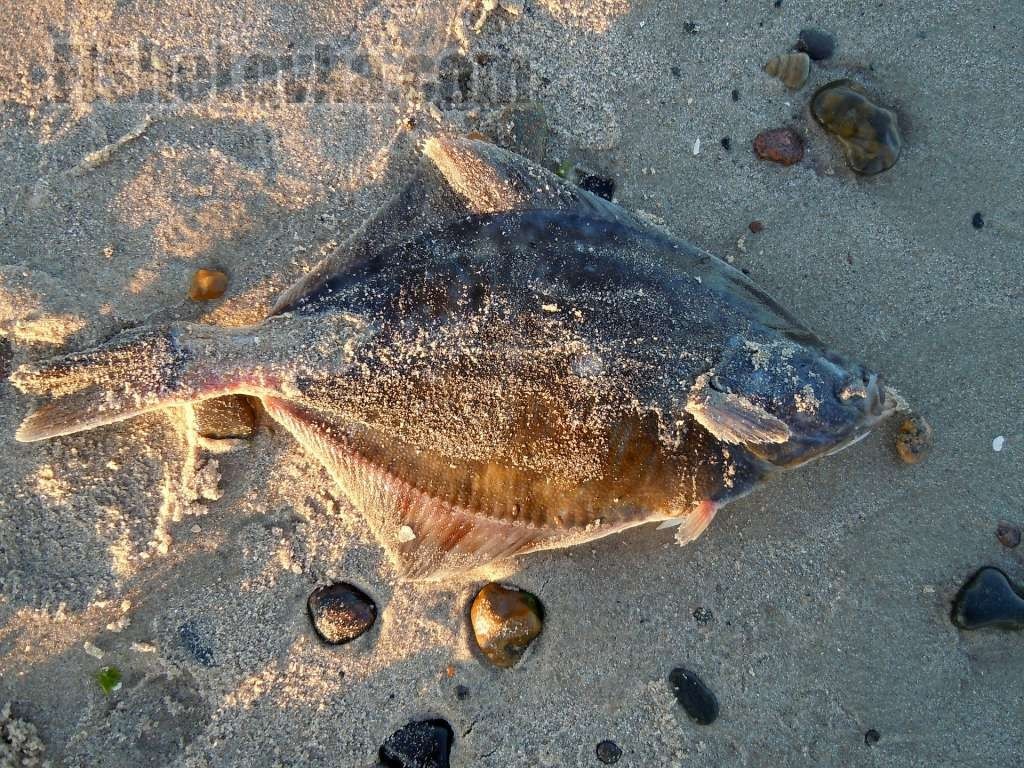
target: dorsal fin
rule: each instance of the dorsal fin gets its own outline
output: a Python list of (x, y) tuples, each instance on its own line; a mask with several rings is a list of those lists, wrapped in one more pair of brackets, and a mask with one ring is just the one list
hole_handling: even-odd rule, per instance
[(618, 206), (573, 185), (522, 157), (483, 141), (439, 135), (426, 140), (423, 149), (425, 158), (402, 189), (332, 252), (278, 298), (269, 314), (276, 315), (292, 310), (305, 297), (313, 293), (331, 278), (345, 272), (390, 247), (410, 240), (424, 232), (442, 227), (466, 216), (537, 209), (570, 211), (639, 228), (648, 227)]
[(434, 164), (448, 183), (466, 202), (470, 209), (479, 214), (510, 212), (520, 210), (562, 210), (614, 221), (634, 227), (648, 227), (617, 205), (578, 187), (522, 157), (484, 141), (448, 136), (437, 136), (426, 140), (423, 152)]

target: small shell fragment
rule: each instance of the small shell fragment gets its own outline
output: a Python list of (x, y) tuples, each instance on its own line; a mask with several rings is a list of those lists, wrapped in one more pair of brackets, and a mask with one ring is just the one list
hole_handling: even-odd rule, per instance
[(400, 542), (404, 543), (412, 541), (416, 539), (416, 534), (410, 526), (406, 525), (402, 525), (398, 530), (397, 537)]
[(764, 65), (764, 71), (782, 82), (789, 88), (793, 90), (801, 88), (807, 81), (810, 69), (810, 58), (806, 52), (781, 54), (773, 57)]
[(1001, 452), (1005, 444), (1005, 437), (1000, 435), (994, 438), (992, 442), (992, 447), (993, 451), (997, 452)]

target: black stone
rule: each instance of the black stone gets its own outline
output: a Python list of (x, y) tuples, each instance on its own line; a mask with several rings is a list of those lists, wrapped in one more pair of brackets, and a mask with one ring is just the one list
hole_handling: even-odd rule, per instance
[(670, 67), (671, 74), (676, 77), (681, 77), (681, 70), (679, 66), (675, 65)]
[(456, 686), (455, 691), (456, 698), (459, 700), (466, 700), (470, 695), (470, 689), (466, 686), (461, 684)]
[(307, 609), (315, 630), (323, 641), (330, 644), (341, 644), (349, 642), (359, 637), (372, 627), (377, 617), (377, 610), (374, 601), (360, 589), (348, 583), (341, 582), (316, 588), (310, 595), (307, 602)]
[(951, 617), (954, 624), (963, 629), (976, 629), (984, 627), (991, 627), (1007, 629), (1024, 629), (1024, 598), (1001, 570), (991, 567), (984, 567), (979, 570), (964, 585), (955, 599)]
[(833, 55), (835, 48), (835, 38), (830, 34), (818, 29), (802, 29), (799, 34), (795, 50), (806, 52), (812, 60), (820, 60), (829, 58)]
[(981, 212), (976, 212), (973, 216), (971, 221), (972, 225), (975, 229), (982, 229), (984, 226), (984, 221), (983, 216)]
[(610, 201), (612, 200), (616, 186), (615, 180), (609, 177), (594, 174), (583, 176), (578, 183), (579, 187)]
[(740, 99), (740, 94), (738, 90), (739, 89), (733, 89), (731, 92), (731, 97), (733, 102), (738, 102)]
[(200, 665), (212, 668), (215, 664), (214, 652), (208, 640), (199, 625), (198, 620), (190, 619), (179, 626), (178, 631), (179, 639), (185, 648)]
[(709, 609), (702, 607), (697, 607), (692, 614), (695, 620), (700, 624), (709, 624), (713, 619), (713, 613)]
[(450, 754), (454, 739), (454, 733), (448, 722), (442, 719), (431, 719), (411, 722), (388, 737), (379, 749), (378, 758), (386, 768), (448, 768), (450, 764)]
[(775, 0), (773, 4), (775, 8), (781, 8), (783, 1), (784, 0)]
[(697, 34), (699, 31), (699, 26), (697, 23), (690, 21), (692, 22), (685, 22), (683, 26), (685, 31), (689, 34)]
[(1007, 522), (1000, 522), (997, 526), (996, 531), (996, 535), (999, 542), (1004, 546), (1008, 548), (1016, 548), (1020, 543), (1022, 537), (1020, 527)]
[(6, 380), (9, 375), (13, 356), (13, 350), (9, 340), (5, 337), (0, 338), (0, 381)]
[(722, 138), (720, 143), (723, 148), (727, 151), (731, 151), (731, 140), (728, 136)]
[(599, 761), (604, 764), (609, 765), (617, 763), (622, 755), (622, 750), (615, 742), (608, 740), (604, 740), (597, 744), (596, 749), (596, 755)]
[(864, 741), (866, 745), (871, 746), (875, 744), (879, 741), (881, 737), (879, 732), (875, 729), (870, 729), (864, 733)]
[(719, 704), (714, 694), (695, 673), (687, 669), (680, 667), (673, 670), (669, 676), (669, 682), (678, 701), (690, 718), (700, 725), (708, 725), (714, 722), (719, 714)]

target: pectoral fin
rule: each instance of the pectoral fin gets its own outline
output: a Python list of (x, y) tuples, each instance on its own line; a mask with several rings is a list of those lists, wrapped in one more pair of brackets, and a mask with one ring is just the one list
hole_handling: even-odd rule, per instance
[(685, 409), (697, 422), (721, 441), (732, 444), (774, 444), (783, 443), (790, 439), (791, 432), (785, 423), (742, 394), (718, 391), (711, 386), (712, 373), (705, 373), (700, 376), (690, 392)]

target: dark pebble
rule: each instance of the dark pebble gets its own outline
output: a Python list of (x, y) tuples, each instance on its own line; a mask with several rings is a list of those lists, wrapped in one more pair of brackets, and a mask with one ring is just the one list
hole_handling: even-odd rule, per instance
[(185, 648), (200, 665), (207, 667), (215, 666), (214, 651), (196, 619), (190, 619), (179, 626), (178, 631), (179, 639)]
[(713, 619), (713, 614), (711, 610), (703, 607), (697, 607), (692, 614), (694, 619), (700, 624), (709, 624)]
[(672, 75), (678, 78), (681, 77), (681, 70), (679, 66), (674, 65), (670, 67), (670, 69)]
[(461, 684), (456, 686), (455, 690), (456, 698), (461, 701), (469, 698), (470, 694), (470, 689), (466, 686)]
[(984, 567), (979, 570), (961, 589), (954, 602), (952, 614), (952, 622), (959, 627), (968, 630), (989, 627), (1008, 629), (1024, 629), (1024, 599), (1001, 570), (991, 567)]
[(755, 234), (762, 232), (764, 228), (764, 226), (762, 222), (758, 220), (754, 220), (749, 223), (748, 227), (750, 231)]
[(831, 34), (817, 29), (802, 29), (799, 34), (796, 50), (806, 52), (812, 60), (823, 60), (832, 56), (835, 49), (835, 39)]
[(669, 674), (669, 682), (672, 687), (675, 697), (691, 719), (701, 725), (708, 725), (714, 722), (719, 714), (719, 704), (714, 694), (695, 673), (679, 666)]
[(431, 719), (411, 722), (391, 735), (379, 749), (378, 758), (386, 768), (448, 768), (454, 736), (452, 729), (448, 722), (442, 719)]
[(976, 212), (973, 216), (971, 221), (972, 225), (975, 229), (982, 229), (984, 226), (984, 221), (983, 216), (980, 212)]
[(252, 437), (256, 430), (256, 413), (248, 397), (241, 395), (228, 395), (194, 403), (193, 410), (196, 430), (199, 435), (211, 439), (244, 439)]
[(758, 158), (771, 161), (788, 166), (799, 162), (804, 157), (804, 148), (803, 141), (799, 134), (791, 128), (780, 128), (763, 131), (755, 137), (753, 144), (754, 151)]
[(597, 744), (596, 749), (596, 756), (601, 763), (609, 765), (617, 763), (622, 755), (622, 750), (615, 742), (608, 740), (604, 740)]
[(0, 381), (6, 380), (10, 373), (10, 366), (13, 356), (12, 346), (7, 338), (0, 338)]
[(726, 136), (721, 139), (721, 146), (727, 151), (731, 151), (731, 141), (730, 137)]
[(864, 733), (864, 741), (866, 745), (871, 746), (879, 742), (880, 738), (880, 733), (875, 729), (870, 729)]
[(1021, 543), (1021, 531), (1019, 527), (1005, 521), (1001, 521), (997, 526), (996, 531), (996, 535), (999, 542), (1004, 546), (1008, 548), (1015, 548)]
[(775, 0), (773, 4), (775, 8), (781, 8), (782, 4), (782, 0)]
[(317, 633), (322, 640), (330, 644), (343, 644), (358, 638), (372, 627), (377, 617), (376, 605), (371, 598), (358, 588), (348, 583), (341, 582), (316, 588), (310, 595), (307, 602), (308, 612)]
[(578, 186), (583, 189), (588, 191), (610, 201), (612, 200), (616, 186), (615, 180), (611, 178), (594, 174), (583, 175), (579, 180)]
[(699, 26), (697, 23), (690, 21), (692, 22), (685, 22), (683, 26), (685, 32), (689, 34), (697, 34), (699, 31)]
[(740, 99), (740, 94), (738, 90), (739, 89), (733, 89), (731, 92), (731, 97), (733, 102), (738, 102)]

